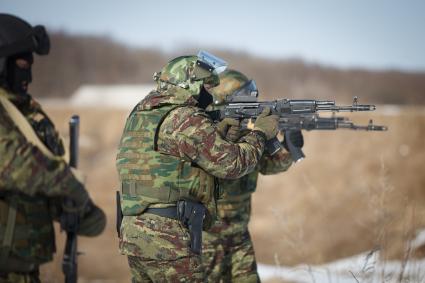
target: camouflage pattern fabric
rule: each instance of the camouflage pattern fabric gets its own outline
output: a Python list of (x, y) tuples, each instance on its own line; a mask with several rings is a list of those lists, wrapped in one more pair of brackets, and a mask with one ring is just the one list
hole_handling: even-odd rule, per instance
[[(121, 144), (127, 146), (121, 146), (117, 158), (117, 166), (121, 181), (132, 179), (137, 181), (148, 180), (151, 187), (160, 190), (160, 185), (172, 188), (189, 188), (190, 192), (187, 196), (202, 202), (209, 210), (211, 215), (216, 213), (214, 191), (211, 187), (213, 183), (203, 187), (201, 178), (211, 180), (211, 175), (223, 178), (237, 178), (254, 169), (264, 148), (264, 141), (263, 137), (252, 132), (241, 138), (240, 143), (232, 143), (225, 140), (217, 133), (215, 126), (209, 117), (203, 110), (195, 106), (196, 101), (189, 96), (184, 106), (173, 109), (166, 117), (163, 122), (158, 135), (158, 151), (165, 157), (175, 157), (189, 164), (198, 164), (190, 170), (201, 170), (206, 173), (204, 177), (182, 179), (195, 184), (181, 182), (181, 179), (191, 171), (186, 172), (182, 175), (175, 175), (175, 166), (165, 163), (152, 165), (154, 161), (150, 156), (153, 152), (149, 149), (154, 145), (145, 143), (146, 139), (145, 133), (150, 129), (145, 127), (140, 127), (139, 131), (124, 132)], [(133, 251), (135, 238), (133, 233), (131, 237), (127, 235), (132, 232), (132, 228), (126, 228), (141, 225), (137, 217), (125, 217), (122, 226), (121, 250), (124, 254), (155, 259), (163, 259), (158, 255), (165, 254), (163, 250), (156, 250), (150, 253), (146, 242), (138, 242), (141, 254)], [(166, 95), (158, 93), (152, 93), (136, 107), (135, 115), (147, 115), (158, 107), (167, 107), (173, 103), (178, 103), (177, 95)], [(166, 203), (157, 199), (142, 197), (129, 197), (123, 199), (123, 207), (138, 207), (131, 200), (140, 200), (140, 206), (146, 205), (159, 207), (175, 205), (175, 202)], [(127, 121), (126, 128), (130, 125), (143, 125), (133, 120), (133, 113)], [(171, 242), (170, 249), (175, 251), (177, 243)], [(180, 88), (171, 93), (186, 91)], [(141, 231), (141, 238), (146, 237), (146, 233)], [(138, 158), (132, 158), (132, 154), (136, 154)], [(131, 147), (132, 143), (137, 147)], [(162, 226), (158, 225), (157, 230)], [(152, 137), (148, 140), (152, 142)], [(169, 239), (174, 240), (174, 236)]]
[(39, 278), (39, 274), (38, 270), (33, 272), (24, 274), (22, 273), (13, 273), (13, 272), (5, 274), (0, 274), (0, 283), (39, 283), (41, 282)]
[[(167, 105), (146, 109), (141, 105), (139, 110), (133, 112), (127, 121), (121, 141), (117, 159), (117, 166), (122, 184), (139, 188), (138, 193), (122, 191), (122, 210), (124, 215), (139, 215), (151, 204), (174, 204), (181, 198), (195, 199), (202, 202), (206, 205), (213, 201), (214, 189), (214, 181), (212, 177), (200, 168), (192, 166), (191, 161), (175, 155), (162, 153), (155, 150), (155, 137), (160, 121), (172, 110), (179, 105)], [(214, 209), (210, 209), (210, 214), (215, 214), (215, 202)], [(172, 196), (169, 191), (175, 192)], [(185, 119), (187, 115), (179, 118)]]
[(249, 81), (248, 77), (241, 73), (232, 69), (228, 69), (219, 75), (220, 80), (220, 84), (209, 91), (214, 96), (214, 105), (223, 105), (225, 101), (227, 96), (232, 94), (235, 91), (241, 88), (245, 83)]
[[(71, 196), (71, 190), (78, 191), (79, 194), (87, 196), (87, 192), (81, 188), (81, 185), (76, 178), (65, 161), (51, 160), (44, 155), (37, 147), (27, 142), (24, 136), (18, 129), (5, 110), (0, 104), (0, 191), (14, 190), (29, 195), (34, 195), (40, 193), (44, 195), (53, 197), (67, 195)], [(33, 107), (37, 104), (31, 99), (29, 104), (22, 109), (22, 113), (29, 119), (38, 109)], [(0, 88), (0, 95), (6, 93), (5, 89)], [(34, 122), (29, 121), (31, 125)], [(42, 133), (40, 137), (42, 140)]]
[(129, 216), (124, 217), (121, 229), (124, 236), (120, 241), (121, 248), (124, 253), (134, 255), (128, 257), (129, 264), (133, 278), (132, 282), (201, 282), (204, 277), (203, 268), (200, 257), (190, 252), (188, 247), (189, 243), (189, 235), (187, 231), (178, 220), (170, 219), (147, 213), (135, 217)]
[[(129, 262), (136, 282), (150, 279), (155, 282), (174, 282), (173, 275), (180, 281), (197, 281), (198, 275), (202, 273), (201, 257), (193, 255), (189, 248), (189, 239), (188, 232), (178, 221), (146, 213), (132, 215), (140, 206), (139, 212), (143, 212), (144, 207), (162, 207), (175, 205), (175, 200), (171, 197), (167, 200), (160, 191), (172, 193), (174, 188), (185, 197), (202, 202), (211, 214), (209, 222), (213, 220), (216, 208), (213, 177), (226, 178), (238, 178), (252, 171), (259, 161), (264, 149), (265, 138), (263, 134), (256, 132), (250, 132), (241, 138), (239, 143), (229, 142), (222, 138), (213, 122), (203, 109), (198, 107), (196, 98), (200, 90), (196, 87), (178, 85), (182, 79), (172, 81), (172, 77), (164, 77), (166, 73), (163, 69), (162, 78), (158, 90), (152, 92), (136, 106), (127, 120), (117, 158), (117, 167), (122, 184), (130, 182), (130, 191), (138, 189), (141, 193), (132, 197), (130, 192), (123, 199), (123, 209), (130, 208), (121, 225), (120, 251), (129, 257)], [(151, 185), (150, 190), (158, 190), (157, 197), (151, 192), (146, 196), (148, 181)], [(157, 131), (157, 152), (153, 150), (153, 139)], [(158, 125), (158, 118), (161, 114), (164, 119), (158, 131), (155, 130)], [(173, 68), (181, 69), (179, 65), (173, 63)], [(169, 160), (164, 163), (157, 160)], [(150, 116), (153, 120), (148, 124)], [(176, 166), (181, 168), (176, 171)]]
[(128, 256), (128, 260), (132, 277), (132, 283), (159, 282), (157, 283), (180, 282), (204, 282), (204, 276), (203, 267), (200, 260), (200, 257), (186, 257), (171, 261), (161, 260), (142, 260), (138, 257)]
[[(10, 247), (0, 245), (0, 249), (16, 262), (34, 263), (38, 265), (50, 261), (55, 250), (54, 234), (52, 221), (57, 215), (50, 214), (55, 209), (55, 201), (75, 188), (81, 190), (81, 185), (74, 176), (65, 162), (59, 159), (51, 160), (46, 156), (34, 145), (28, 142), (0, 103), (0, 235), (0, 244), (5, 237), (11, 205), (16, 208), (15, 228), (13, 232), (13, 240)], [(51, 121), (36, 102), (29, 95), (25, 101), (15, 101), (16, 96), (7, 93), (4, 89), (0, 89), (0, 94), (8, 97), (11, 102), (15, 103), (43, 143), (54, 153), (59, 156), (64, 152), (63, 145)], [(88, 195), (84, 189), (81, 196)], [(14, 266), (9, 267), (14, 272)]]
[(224, 193), (222, 197), (218, 202), (218, 213), (220, 220), (209, 230), (203, 233), (203, 264), (205, 268), (205, 272), (208, 282), (259, 282), (254, 251), (248, 228), (251, 212), (251, 195), (255, 191), (257, 184), (258, 174), (268, 175), (286, 171), (291, 166), (292, 162), (290, 155), (282, 150), (273, 156), (264, 155), (257, 167), (256, 170), (245, 176), (236, 180), (220, 180), (220, 185)]
[(160, 152), (189, 159), (208, 173), (219, 178), (230, 179), (234, 179), (244, 175), (253, 170), (258, 162), (264, 149), (264, 138), (256, 132), (250, 132), (241, 138), (238, 143), (227, 142), (217, 131), (216, 126), (208, 115), (200, 108), (187, 106), (175, 109), (167, 117), (162, 125), (159, 135), (158, 148)]
[(121, 234), (123, 235), (120, 240), (120, 247), (122, 252), (127, 255), (137, 256), (142, 259), (175, 260), (179, 258), (188, 257), (191, 255), (189, 249), (189, 235), (187, 229), (183, 227), (181, 223), (177, 220), (163, 217), (147, 213), (136, 216), (124, 216), (121, 228)]
[(199, 94), (203, 84), (208, 84), (211, 86), (217, 86), (220, 81), (218, 75), (211, 73), (197, 65), (198, 56), (180, 56), (170, 61), (161, 71), (158, 75), (159, 91), (167, 90), (171, 86), (177, 86), (187, 90), (193, 96), (197, 97)]
[(239, 224), (236, 219), (230, 220), (222, 220), (209, 231), (204, 233), (203, 255), (202, 256), (207, 282), (259, 282), (259, 278), (257, 272), (257, 268), (254, 251), (250, 235), (247, 229), (241, 232), (242, 224), (245, 220), (241, 219)]
[[(213, 184), (210, 174), (221, 178), (236, 178), (253, 170), (264, 148), (264, 138), (253, 131), (241, 138), (240, 143), (231, 143), (223, 139), (217, 132), (216, 127), (209, 117), (203, 110), (195, 106), (196, 101), (186, 90), (175, 87), (168, 90), (166, 94), (154, 92), (137, 105), (134, 112), (130, 115), (125, 127), (117, 157), (117, 167), (121, 182), (132, 180), (143, 186), (158, 189), (168, 188), (181, 191), (185, 188), (190, 191), (182, 196), (189, 196), (204, 203), (213, 215), (215, 210), (214, 201), (214, 191), (210, 188)], [(165, 203), (159, 199), (144, 197), (131, 196), (123, 199), (123, 214), (130, 215), (140, 213), (151, 203)], [(160, 156), (153, 149), (155, 123), (149, 123), (149, 119), (158, 122), (158, 116), (153, 113), (164, 108), (168, 109), (171, 105), (184, 105), (171, 111), (164, 120), (158, 135), (158, 150)], [(182, 166), (188, 163), (190, 168), (183, 167), (180, 174), (176, 169), (178, 160)], [(199, 185), (204, 182), (208, 184), (202, 189)], [(186, 101), (182, 100), (186, 92)], [(192, 173), (201, 170), (199, 174)], [(191, 166), (195, 162), (197, 166)]]

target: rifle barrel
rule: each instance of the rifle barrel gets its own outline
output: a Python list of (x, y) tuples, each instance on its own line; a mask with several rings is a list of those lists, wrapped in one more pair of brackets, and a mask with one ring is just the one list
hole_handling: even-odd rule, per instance
[(323, 105), (318, 105), (317, 108), (318, 111), (322, 111), (341, 112), (349, 112), (368, 111), (373, 111), (377, 108), (376, 107), (375, 105), (361, 105), (341, 106), (333, 105), (329, 106), (327, 105), (321, 106)]

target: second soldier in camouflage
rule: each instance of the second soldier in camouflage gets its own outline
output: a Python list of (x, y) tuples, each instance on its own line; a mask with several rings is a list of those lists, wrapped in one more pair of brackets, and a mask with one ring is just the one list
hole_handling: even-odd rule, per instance
[[(259, 282), (256, 261), (253, 246), (248, 228), (251, 212), (251, 195), (255, 192), (259, 173), (266, 175), (275, 174), (286, 171), (291, 165), (293, 161), (288, 152), (282, 150), (272, 156), (264, 153), (254, 171), (236, 180), (219, 179), (220, 187), (223, 193), (217, 204), (219, 220), (208, 231), (204, 232), (203, 251), (203, 263), (205, 267), (207, 282)], [(210, 90), (214, 97), (214, 106), (209, 108), (218, 108), (223, 105), (226, 97), (249, 85), (251, 81), (239, 71), (227, 70), (220, 74), (220, 85)], [(231, 128), (226, 132), (222, 133), (227, 139), (235, 141), (239, 138), (238, 131)]]

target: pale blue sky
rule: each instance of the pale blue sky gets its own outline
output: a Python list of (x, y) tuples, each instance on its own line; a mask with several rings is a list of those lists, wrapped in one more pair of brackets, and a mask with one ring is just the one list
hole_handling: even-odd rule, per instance
[(300, 57), (309, 61), (344, 67), (363, 67), (377, 69), (390, 68), (425, 71), (425, 1), (415, 0), (400, 1), (392, 0), (323, 0), (309, 1), (305, 0), (291, 1), (287, 0), (237, 1), (226, 0), (207, 1), (203, 0), (173, 1), (158, 0), (154, 1), (132, 0), (115, 1), (85, 0), (60, 1), (56, 0), (0, 0), (0, 11), (15, 14), (24, 18), (33, 24), (42, 23), (52, 29), (62, 29), (73, 33), (96, 34), (107, 35), (119, 41), (136, 46), (158, 47), (163, 50), (172, 51), (188, 45), (202, 48), (215, 47), (245, 51), (257, 55), (275, 58)]

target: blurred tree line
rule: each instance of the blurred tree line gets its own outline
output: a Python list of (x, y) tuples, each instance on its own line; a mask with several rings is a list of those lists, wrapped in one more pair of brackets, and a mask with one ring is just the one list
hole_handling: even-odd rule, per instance
[[(353, 96), (360, 96), (360, 102), (381, 104), (425, 104), (425, 73), (402, 72), (397, 70), (373, 71), (362, 69), (340, 69), (332, 67), (309, 63), (299, 59), (272, 60), (258, 57), (245, 53), (220, 50), (210, 50), (227, 60), (231, 68), (238, 69), (256, 80), (261, 95), (264, 99), (281, 98), (301, 98), (334, 99), (341, 103), (351, 102)], [(52, 49), (48, 57), (36, 57), (36, 63), (34, 67), (34, 82), (31, 86), (31, 92), (37, 97), (69, 97), (81, 84), (130, 84), (153, 83), (152, 78), (153, 72), (158, 71), (170, 59), (179, 55), (196, 53), (198, 49), (188, 48), (179, 51), (172, 54), (153, 49), (143, 48), (131, 48), (106, 37), (73, 35), (62, 32), (53, 32), (51, 36)]]

